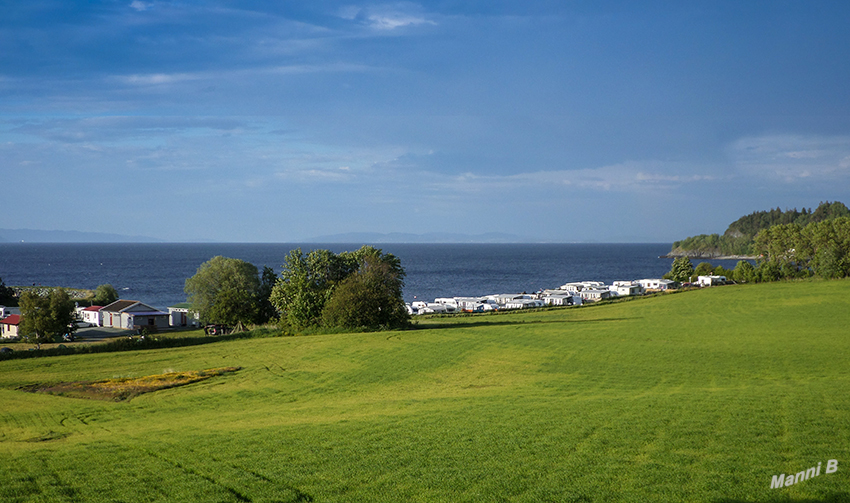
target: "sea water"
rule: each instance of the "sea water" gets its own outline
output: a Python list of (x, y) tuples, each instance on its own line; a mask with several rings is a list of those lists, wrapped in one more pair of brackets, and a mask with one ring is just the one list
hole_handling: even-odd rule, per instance
[[(589, 280), (610, 283), (617, 280), (658, 278), (670, 270), (672, 259), (658, 258), (670, 250), (669, 243), (649, 244), (378, 244), (372, 245), (399, 257), (406, 272), (404, 295), (407, 302), (445, 297), (530, 292), (557, 287), (568, 282)], [(94, 289), (101, 284), (112, 284), (122, 298), (141, 301), (161, 309), (185, 301), (184, 285), (202, 263), (217, 255), (241, 259), (252, 263), (260, 269), (268, 265), (278, 273), (289, 250), (300, 248), (305, 252), (318, 248), (328, 249), (336, 253), (358, 249), (362, 244), (218, 244), (176, 243), (72, 244), (0, 243), (0, 276), (7, 286), (39, 285)], [(737, 261), (712, 261), (713, 265), (733, 269)]]

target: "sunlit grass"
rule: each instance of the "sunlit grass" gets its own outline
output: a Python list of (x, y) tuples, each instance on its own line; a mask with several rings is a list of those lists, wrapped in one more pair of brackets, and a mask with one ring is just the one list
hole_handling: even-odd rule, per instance
[[(6, 361), (0, 362), (0, 501), (701, 501), (840, 501), (848, 496), (850, 456), (850, 338), (850, 281), (819, 281), (716, 288), (588, 308), (421, 320), (412, 331), (235, 340), (188, 347)], [(141, 395), (128, 402), (81, 400), (17, 391), (26, 384), (132, 378), (197, 369), (239, 366), (243, 370), (194, 384)], [(769, 489), (771, 476), (806, 468), (837, 458), (840, 470), (784, 489)]]

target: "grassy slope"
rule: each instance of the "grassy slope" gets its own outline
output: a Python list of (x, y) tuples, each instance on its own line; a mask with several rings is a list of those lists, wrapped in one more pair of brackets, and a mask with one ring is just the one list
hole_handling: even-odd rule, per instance
[[(246, 340), (167, 350), (0, 361), (0, 501), (845, 501), (850, 491), (850, 346), (850, 280), (725, 287), (589, 308), (480, 317), (432, 320), (408, 332)], [(225, 366), (243, 366), (238, 373), (117, 403), (28, 394), (13, 390), (23, 384), (143, 375)], [(784, 489), (769, 489), (771, 475), (801, 470), (837, 458), (840, 470)]]

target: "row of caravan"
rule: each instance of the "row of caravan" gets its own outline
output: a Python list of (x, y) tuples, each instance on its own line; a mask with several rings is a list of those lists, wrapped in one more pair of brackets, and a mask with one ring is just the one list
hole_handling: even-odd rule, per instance
[(421, 314), (445, 314), (461, 312), (477, 313), (500, 310), (523, 309), (553, 305), (569, 306), (582, 304), (582, 298), (574, 292), (561, 292), (548, 295), (536, 294), (512, 294), (490, 295), (479, 297), (464, 297), (438, 298), (433, 302), (415, 301), (407, 305), (408, 312), (412, 315)]
[[(479, 297), (462, 297), (438, 298), (431, 302), (415, 301), (407, 305), (407, 309), (410, 314), (444, 314), (460, 312), (476, 313), (499, 310), (522, 309), (549, 306), (567, 306), (580, 305), (584, 302), (595, 302), (613, 297), (639, 295), (650, 292), (662, 291), (680, 288), (680, 283), (667, 279), (643, 279), (627, 281), (614, 281), (610, 286), (598, 281), (586, 281), (567, 283), (556, 289), (540, 291), (534, 294), (512, 294), (490, 295)], [(699, 286), (709, 286), (725, 283), (726, 278), (721, 276), (700, 277)]]

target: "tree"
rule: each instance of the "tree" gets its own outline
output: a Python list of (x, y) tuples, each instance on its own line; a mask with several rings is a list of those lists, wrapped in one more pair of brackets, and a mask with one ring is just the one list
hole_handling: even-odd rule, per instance
[(355, 251), (336, 254), (328, 250), (314, 250), (305, 255), (300, 248), (293, 250), (286, 256), (281, 273), (272, 291), (271, 302), (288, 324), (296, 328), (304, 328), (322, 323), (324, 309), (337, 287), (347, 278), (358, 270), (362, 270), (368, 259), (385, 264), (400, 283), (399, 292), (403, 285), (404, 271), (397, 257), (370, 246), (364, 246)]
[(14, 289), (6, 286), (4, 281), (0, 277), (0, 305), (10, 305), (16, 302)]
[(270, 300), (271, 293), (277, 279), (277, 276), (271, 267), (264, 266), (261, 278), (259, 293), (259, 301), (257, 323), (266, 323), (277, 316), (277, 311)]
[(40, 349), (41, 344), (54, 341), (57, 337), (67, 333), (71, 333), (75, 330), (74, 321), (74, 311), (75, 305), (63, 288), (52, 289), (45, 298), (34, 291), (26, 291), (21, 294), (20, 299), (21, 320), (19, 326), (20, 336), (26, 341), (35, 345)]
[(409, 318), (402, 296), (403, 282), (397, 270), (390, 264), (373, 255), (367, 255), (356, 272), (344, 279), (336, 288), (323, 310), (322, 321), (325, 326), (333, 327), (377, 329), (384, 328), (400, 328), (408, 324)]
[(733, 270), (725, 269), (722, 265), (718, 265), (713, 269), (712, 274), (718, 276), (723, 276), (729, 279), (733, 279)]
[(710, 263), (706, 262), (702, 262), (697, 265), (692, 274), (692, 278), (696, 279), (695, 278), (699, 276), (707, 276), (712, 274), (714, 267)]
[(317, 324), (320, 320), (324, 305), (330, 297), (334, 286), (356, 269), (356, 262), (352, 261), (348, 255), (337, 255), (328, 250), (314, 250), (305, 255), (300, 248), (289, 251), (285, 258), (281, 273), (274, 286), (270, 298), (271, 302), (285, 320), (293, 327), (302, 328)]
[(757, 271), (759, 275), (759, 280), (762, 282), (770, 282), (779, 280), (781, 276), (781, 271), (780, 266), (775, 262), (767, 261), (759, 263)]
[(674, 259), (670, 272), (664, 276), (678, 282), (684, 282), (688, 281), (694, 270), (694, 268), (689, 258), (685, 256)]
[(740, 260), (733, 271), (732, 277), (736, 282), (751, 283), (757, 282), (759, 278), (756, 270), (752, 264), (745, 260)]
[(93, 305), (106, 306), (118, 300), (119, 296), (115, 288), (110, 284), (102, 284), (97, 287), (91, 300)]
[(187, 301), (192, 304), (192, 310), (198, 313), (203, 323), (234, 325), (241, 323), (252, 323), (257, 320), (260, 301), (260, 281), (257, 268), (252, 264), (238, 259), (216, 256), (201, 265), (195, 275), (186, 280), (184, 290), (188, 294)]

